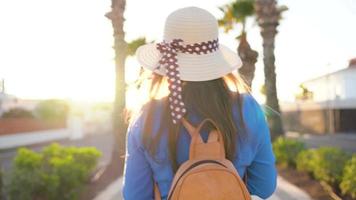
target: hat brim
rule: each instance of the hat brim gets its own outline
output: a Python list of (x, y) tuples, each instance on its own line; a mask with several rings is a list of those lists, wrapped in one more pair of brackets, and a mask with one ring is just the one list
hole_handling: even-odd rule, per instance
[[(181, 80), (188, 81), (205, 81), (220, 78), (228, 74), (242, 66), (242, 62), (237, 53), (231, 50), (227, 47), (219, 43), (219, 49), (216, 51), (211, 53), (198, 55), (194, 54), (178, 53), (177, 56)], [(138, 61), (144, 68), (164, 76), (166, 75), (166, 70), (163, 66), (158, 70), (157, 67), (161, 54), (156, 48), (156, 43), (151, 43), (139, 47), (136, 52), (136, 56)]]

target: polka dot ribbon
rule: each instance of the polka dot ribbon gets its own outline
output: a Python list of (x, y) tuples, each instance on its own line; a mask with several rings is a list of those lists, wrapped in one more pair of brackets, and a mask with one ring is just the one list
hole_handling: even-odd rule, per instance
[(175, 39), (170, 42), (163, 41), (163, 42), (157, 44), (156, 48), (162, 54), (158, 64), (157, 69), (160, 69), (161, 67), (165, 67), (168, 79), (169, 87), (169, 96), (168, 96), (173, 123), (176, 124), (180, 121), (187, 111), (185, 107), (184, 103), (182, 99), (182, 83), (180, 78), (180, 74), (177, 57), (178, 52), (182, 53), (197, 54), (205, 54), (213, 52), (218, 49), (218, 39), (206, 42), (184, 45), (182, 39)]

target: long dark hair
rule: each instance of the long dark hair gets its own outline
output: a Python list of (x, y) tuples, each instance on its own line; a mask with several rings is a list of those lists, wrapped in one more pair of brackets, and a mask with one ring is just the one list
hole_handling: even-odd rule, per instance
[[(248, 93), (248, 89), (241, 78), (237, 75), (231, 73), (221, 78), (207, 81), (194, 82), (188, 81), (183, 81), (183, 87), (182, 91), (183, 101), (188, 109), (187, 116), (194, 110), (194, 114), (199, 116), (201, 119), (210, 118), (215, 121), (218, 127), (223, 134), (223, 138), (225, 146), (226, 158), (233, 161), (235, 157), (236, 147), (236, 139), (244, 129), (242, 110), (242, 99), (240, 95), (241, 90)], [(170, 160), (174, 171), (176, 171), (178, 167), (176, 156), (177, 143), (178, 135), (182, 126), (181, 124), (173, 124), (170, 113), (168, 102), (168, 98), (163, 98), (164, 106), (159, 121), (153, 117), (156, 110), (157, 102), (155, 99), (161, 89), (167, 88), (167, 83), (166, 78), (154, 73), (150, 79), (149, 90), (150, 100), (145, 104), (144, 109), (148, 112), (145, 120), (142, 138), (144, 146), (149, 152), (154, 159), (157, 152), (157, 147), (164, 131), (168, 130), (169, 134), (168, 139)], [(233, 116), (233, 105), (237, 102), (239, 117), (236, 119)], [(153, 134), (153, 123), (160, 123), (158, 132)], [(239, 124), (235, 124), (237, 119)]]

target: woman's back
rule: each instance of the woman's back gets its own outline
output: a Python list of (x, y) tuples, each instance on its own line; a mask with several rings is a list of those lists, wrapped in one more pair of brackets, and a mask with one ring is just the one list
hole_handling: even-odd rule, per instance
[[(190, 136), (181, 124), (184, 118), (195, 126), (207, 117), (212, 120), (221, 134), (221, 141), (224, 145), (225, 158), (233, 163), (241, 177), (247, 172), (247, 187), (250, 193), (265, 198), (271, 195), (275, 188), (276, 182), (276, 172), (268, 127), (261, 109), (255, 100), (248, 94), (240, 94), (243, 84), (235, 73), (242, 63), (236, 52), (219, 43), (218, 34), (218, 22), (212, 14), (203, 9), (195, 7), (187, 7), (175, 11), (168, 16), (166, 21), (163, 41), (155, 44), (150, 43), (139, 47), (136, 53), (138, 61), (146, 69), (153, 72), (152, 77), (143, 80), (151, 81), (148, 85), (151, 100), (143, 107), (142, 111), (132, 123), (128, 129), (127, 151), (124, 178), (124, 199), (129, 200), (146, 200), (154, 198), (154, 183), (158, 184), (162, 199), (167, 197), (177, 167), (188, 159)], [(163, 89), (168, 89), (167, 97), (160, 100), (154, 100)], [(215, 127), (206, 127), (206, 131), (211, 131)], [(203, 133), (203, 137), (207, 138), (207, 133)]]
[[(266, 198), (272, 194), (276, 185), (276, 172), (274, 162), (274, 158), (271, 146), (269, 131), (264, 115), (259, 105), (251, 95), (247, 94), (243, 94), (240, 98), (242, 99), (242, 106), (243, 120), (245, 124), (244, 133), (239, 132), (243, 129), (239, 125), (239, 110), (237, 102), (233, 103), (232, 112), (235, 123), (238, 129), (239, 135), (236, 139), (236, 152), (233, 164), (242, 178), (247, 171), (248, 178), (247, 185), (249, 192), (262, 198)], [(147, 116), (147, 109), (144, 109), (129, 128), (128, 134), (127, 155), (125, 169), (124, 195), (125, 199), (153, 199), (153, 182), (157, 183), (163, 199), (167, 198), (174, 174), (169, 156), (168, 139), (168, 131), (164, 131), (158, 144), (155, 156), (151, 155), (143, 143), (143, 131), (145, 120)], [(177, 163), (181, 164), (187, 160), (189, 156), (189, 152), (190, 136), (185, 128), (181, 128), (178, 135), (177, 142)], [(164, 109), (164, 100), (154, 100), (154, 114), (153, 119), (154, 123), (152, 128), (154, 133), (158, 131), (161, 126), (160, 122), (161, 115)], [(187, 118), (192, 124), (198, 124), (202, 119), (191, 111)], [(207, 140), (207, 133), (202, 134), (203, 139)]]

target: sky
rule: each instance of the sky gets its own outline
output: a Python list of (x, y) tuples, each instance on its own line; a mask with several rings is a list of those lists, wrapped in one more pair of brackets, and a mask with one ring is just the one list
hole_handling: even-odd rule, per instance
[[(0, 78), (5, 79), (7, 93), (23, 98), (39, 99), (54, 98), (61, 98), (75, 100), (98, 101), (111, 101), (114, 97), (114, 59), (112, 28), (110, 21), (103, 16), (110, 8), (110, 0), (34, 0), (30, 1), (22, 0), (0, 0)], [(278, 29), (275, 46), (277, 83), (278, 95), (281, 101), (292, 101), (299, 84), (304, 81), (347, 67), (348, 60), (356, 56), (356, 0), (280, 0), (278, 4), (287, 6), (289, 10), (284, 13)], [(149, 41), (153, 40), (158, 41), (162, 40), (164, 22), (167, 15), (176, 9), (188, 6), (196, 6), (206, 9), (219, 19), (222, 15), (218, 8), (231, 0), (154, 0), (150, 1), (136, 0), (127, 0), (125, 16), (126, 20), (124, 28), (127, 42), (139, 37), (146, 37)], [(248, 29), (248, 39), (252, 48), (259, 52), (259, 57), (256, 66), (256, 74), (252, 88), (255, 95), (259, 96), (259, 88), (263, 85), (264, 79), (263, 70), (262, 41), (257, 24), (250, 18)], [(220, 42), (235, 50), (238, 44), (234, 38), (238, 35), (241, 27), (237, 26), (234, 30), (227, 34), (220, 30)], [(139, 65), (133, 56), (127, 59), (127, 82), (133, 82)]]

